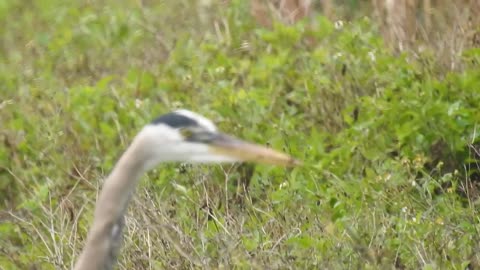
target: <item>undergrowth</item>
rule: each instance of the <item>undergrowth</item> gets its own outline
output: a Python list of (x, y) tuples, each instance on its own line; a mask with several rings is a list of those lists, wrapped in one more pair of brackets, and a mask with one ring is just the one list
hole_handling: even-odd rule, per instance
[(77, 4), (50, 0), (39, 2), (0, 2), (0, 22), (5, 26), (0, 47), (0, 206), (0, 265), (5, 269), (70, 269), (86, 237), (98, 189), (116, 160), (142, 126), (158, 115), (179, 108), (187, 108), (209, 117), (226, 132), (282, 150), (304, 161), (304, 166), (288, 169), (256, 165), (193, 166), (186, 164), (163, 165), (143, 178), (127, 217), (126, 234), (118, 269), (208, 268), (247, 269), (364, 269), (390, 268), (409, 269), (472, 269), (480, 267), (479, 246), (479, 188), (480, 50), (467, 49), (461, 57), (464, 69), (456, 72), (438, 70), (432, 50), (414, 57), (406, 54), (396, 55), (386, 49), (375, 25), (366, 18), (335, 24), (320, 16), (291, 26), (275, 23), (272, 29), (258, 28), (247, 15), (248, 8), (243, 1), (231, 1), (229, 6), (198, 6), (189, 9), (187, 1), (165, 4), (128, 2), (106, 6), (88, 2)]

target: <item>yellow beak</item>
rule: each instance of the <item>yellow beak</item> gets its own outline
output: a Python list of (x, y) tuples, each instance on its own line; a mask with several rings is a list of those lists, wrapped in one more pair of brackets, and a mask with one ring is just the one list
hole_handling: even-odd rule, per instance
[(247, 161), (292, 167), (303, 164), (301, 162), (288, 155), (263, 146), (243, 141), (239, 139), (220, 133), (215, 136), (209, 143), (211, 150), (219, 154), (229, 156), (241, 161)]

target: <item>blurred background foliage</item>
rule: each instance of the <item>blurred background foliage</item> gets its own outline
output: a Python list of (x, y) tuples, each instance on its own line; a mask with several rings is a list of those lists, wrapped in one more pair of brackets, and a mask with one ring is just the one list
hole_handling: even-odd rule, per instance
[(69, 269), (80, 250), (90, 224), (96, 195), (106, 174), (140, 128), (158, 115), (178, 108), (187, 108), (208, 116), (227, 132), (283, 150), (305, 161), (305, 166), (289, 170), (251, 164), (216, 166), (165, 165), (145, 176), (127, 216), (126, 237), (118, 269), (211, 268), (266, 269), (356, 268), (443, 269), (475, 269), (479, 267), (479, 181), (480, 57), (477, 1), (213, 1), (0, 1), (0, 22), (3, 26), (0, 44), (0, 266), (4, 269)]

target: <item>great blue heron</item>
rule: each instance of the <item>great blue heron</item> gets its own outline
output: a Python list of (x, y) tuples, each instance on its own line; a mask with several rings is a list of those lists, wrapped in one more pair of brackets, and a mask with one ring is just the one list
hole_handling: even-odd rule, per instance
[(204, 117), (187, 110), (180, 110), (161, 116), (143, 128), (126, 151), (121, 157), (106, 180), (98, 199), (94, 215), (93, 225), (90, 230), (83, 250), (79, 257), (74, 270), (98, 270), (111, 269), (115, 262), (117, 253), (121, 244), (121, 238), (124, 221), (124, 213), (140, 176), (162, 162), (218, 163), (223, 162), (250, 161), (288, 166), (297, 164), (296, 160), (287, 155), (262, 146), (242, 141), (219, 132), (214, 124)]

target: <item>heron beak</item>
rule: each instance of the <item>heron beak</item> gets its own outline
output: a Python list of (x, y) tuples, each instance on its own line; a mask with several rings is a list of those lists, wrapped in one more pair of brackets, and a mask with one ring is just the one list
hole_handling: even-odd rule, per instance
[(236, 159), (240, 161), (247, 161), (292, 167), (303, 164), (301, 162), (288, 155), (263, 146), (243, 141), (239, 139), (221, 133), (216, 135), (215, 138), (210, 141), (210, 148), (216, 153), (228, 156)]

